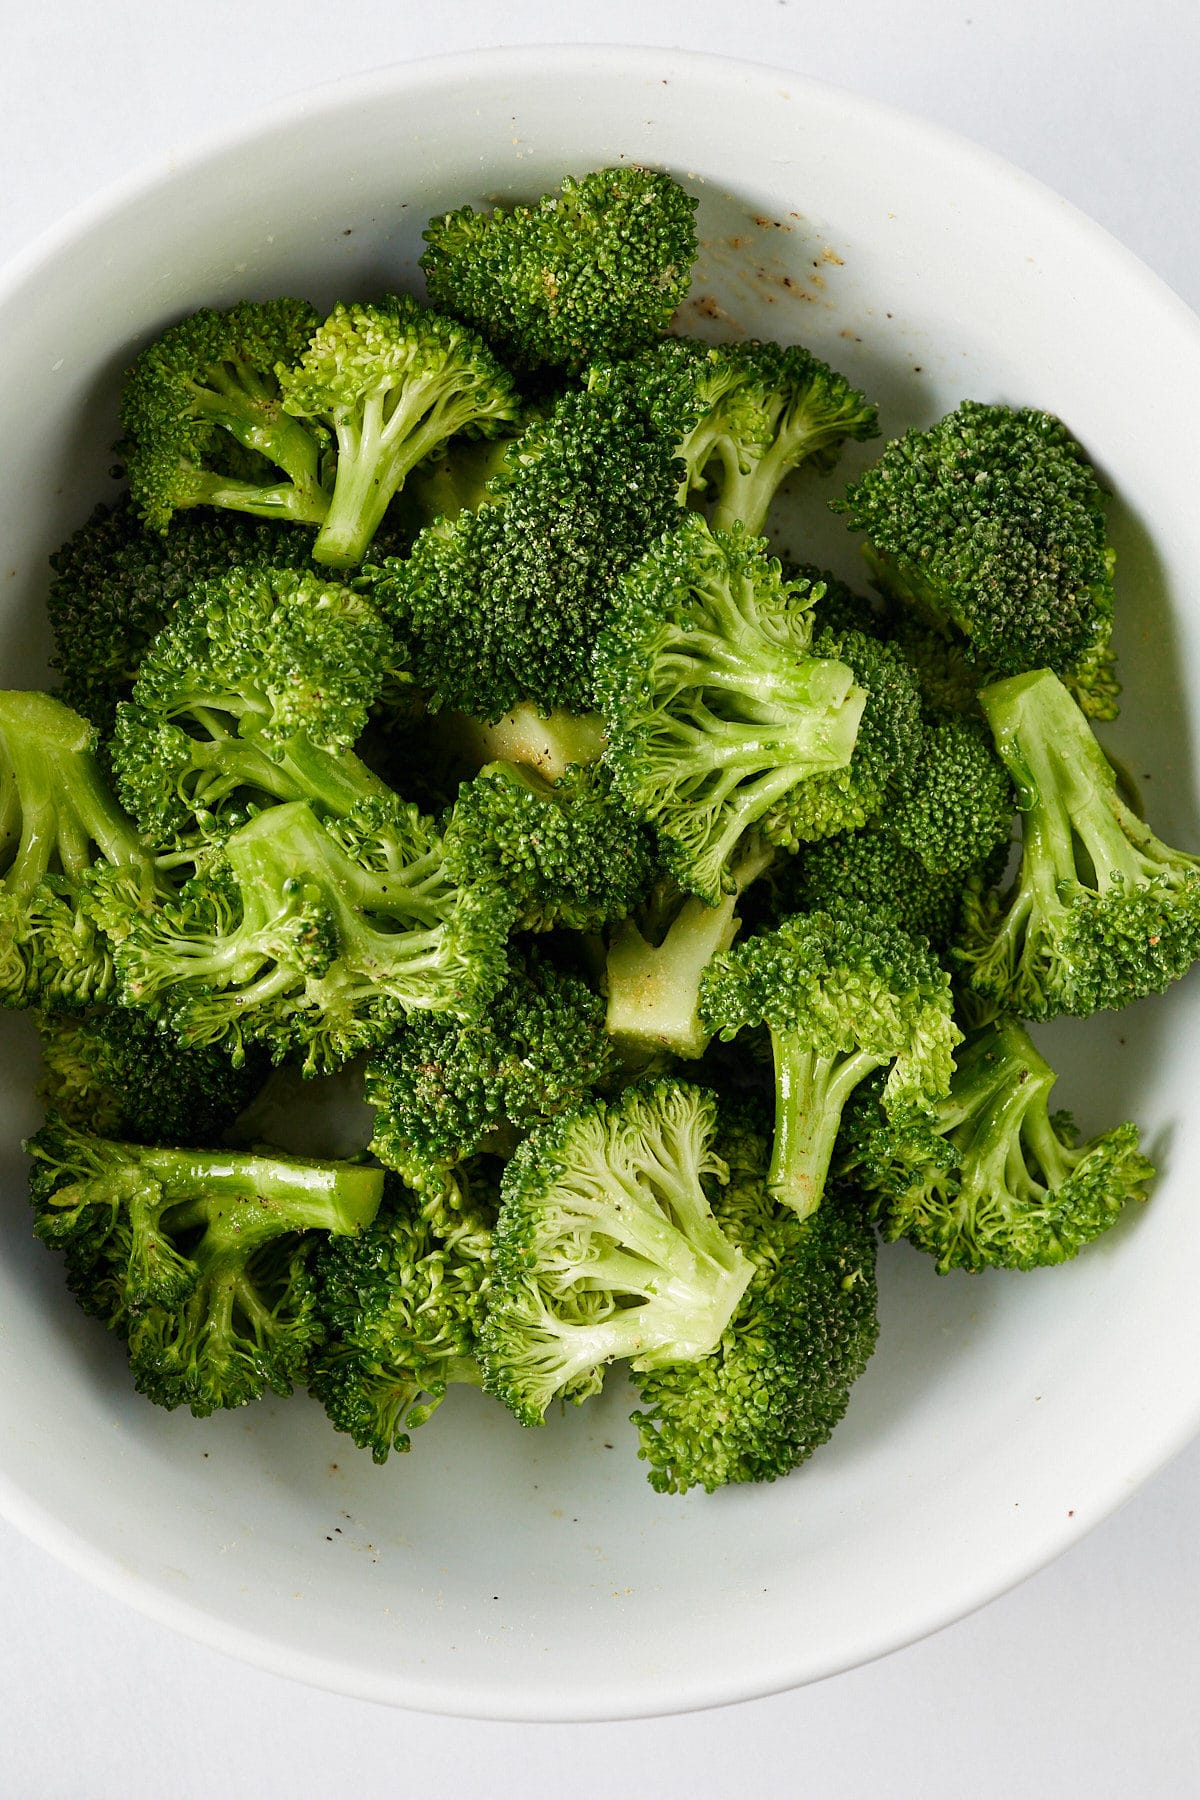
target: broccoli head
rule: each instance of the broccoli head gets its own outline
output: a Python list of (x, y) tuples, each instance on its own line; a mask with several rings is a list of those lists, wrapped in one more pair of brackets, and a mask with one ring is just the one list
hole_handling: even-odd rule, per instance
[(991, 865), (1001, 848), (1009, 845), (1016, 799), (1008, 772), (994, 750), (990, 734), (983, 723), (952, 713), (934, 721), (927, 735), (925, 754), (915, 772), (911, 790), (885, 812), (888, 829), (934, 874), (953, 874)]

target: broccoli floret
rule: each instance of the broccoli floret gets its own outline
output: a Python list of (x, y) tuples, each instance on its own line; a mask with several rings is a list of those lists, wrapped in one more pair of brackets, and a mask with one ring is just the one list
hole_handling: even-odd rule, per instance
[(947, 1092), (953, 1065), (952, 1051), (962, 1035), (953, 1023), (950, 981), (926, 945), (866, 908), (847, 903), (837, 912), (798, 915), (714, 958), (701, 985), (700, 1014), (708, 1028), (729, 1040), (745, 1027), (767, 1026), (770, 1031), (775, 1065), (776, 1117), (768, 1186), (775, 1199), (806, 1219), (820, 1205), (841, 1116), (852, 1093), (876, 1068), (889, 1068), (882, 1100), (888, 1111), (927, 1104)]
[(324, 825), (303, 801), (271, 805), (229, 836), (172, 898), (152, 908), (134, 906), (120, 880), (103, 883), (106, 921), (120, 939), (115, 952), (123, 1003), (146, 1006), (190, 1045), (222, 1044), (237, 1061), (252, 1043), (263, 1043), (277, 1062), (298, 1052), (307, 1073), (324, 1072), (379, 1042), (409, 1010), (444, 1010), (466, 1018), (484, 1006), (503, 978), (512, 906), (497, 890), (459, 886), (449, 876), (435, 823), (396, 800), (367, 801), (344, 819)]
[(112, 957), (93, 904), (92, 878), (103, 867), (119, 873), (141, 905), (150, 901), (158, 889), (154, 867), (105, 782), (95, 755), (95, 728), (56, 699), (40, 692), (0, 692), (0, 1003), (17, 1008), (37, 1003), (64, 1008), (82, 1008), (106, 997), (113, 989)]
[(1164, 844), (1122, 798), (1116, 775), (1075, 701), (1052, 672), (1037, 671), (990, 685), (979, 695), (999, 752), (1017, 790), (1021, 832), (1021, 863), (1009, 892), (999, 896), (977, 876), (968, 887), (962, 935), (956, 957), (971, 996), (983, 1006), (1035, 1021), (1061, 1013), (1082, 1015), (1123, 1006), (1180, 978), (1200, 955), (1200, 858)]
[(568, 392), (509, 449), (502, 472), (489, 483), (488, 504), (420, 532), (409, 560), (386, 559), (374, 573), (373, 596), (402, 636), (414, 678), (429, 691), (432, 709), (451, 708), (492, 722), (526, 701), (547, 712), (558, 706), (583, 714), (594, 706), (591, 661), (595, 638), (611, 606), (615, 578), (667, 530), (678, 516), (676, 464), (671, 439), (651, 421), (645, 402), (629, 372), (618, 372), (602, 393)]
[(37, 1236), (65, 1254), (68, 1283), (83, 1306), (126, 1339), (136, 1388), (167, 1409), (187, 1404), (196, 1416), (247, 1403), (267, 1390), (286, 1395), (304, 1376), (321, 1335), (308, 1263), (314, 1234), (356, 1233), (371, 1222), (382, 1196), (383, 1171), (344, 1163), (302, 1162), (279, 1155), (150, 1147), (101, 1139), (52, 1119), (25, 1147), (35, 1159), (30, 1181)]
[(934, 874), (952, 874), (990, 865), (997, 852), (1010, 841), (1016, 798), (1007, 770), (997, 756), (985, 724), (958, 715), (947, 715), (934, 722), (928, 734), (925, 755), (910, 792), (886, 810), (887, 828)]
[(836, 634), (857, 632), (873, 638), (888, 639), (885, 617), (872, 599), (855, 591), (829, 571), (812, 564), (784, 559), (781, 567), (788, 580), (807, 582), (814, 593), (813, 611), (816, 631), (830, 630)]
[(664, 863), (681, 886), (716, 905), (733, 886), (733, 864), (744, 838), (799, 782), (849, 765), (866, 699), (847, 662), (812, 654), (811, 590), (785, 582), (765, 543), (738, 530), (712, 532), (699, 515), (689, 514), (628, 575), (612, 618), (597, 644), (594, 679), (610, 737), (605, 756), (626, 803), (660, 833)]
[(277, 366), (290, 364), (303, 352), (320, 318), (306, 302), (284, 299), (265, 302), (244, 301), (224, 312), (204, 309), (177, 323), (140, 354), (127, 375), (121, 402), (124, 453), (133, 501), (149, 528), (165, 531), (174, 511), (202, 504), (317, 526), (325, 519), (330, 500), (320, 478), (326, 436), (283, 412)]
[(317, 575), (289, 569), (236, 569), (198, 590), (147, 651), (131, 700), (119, 705), (111, 751), (118, 792), (146, 838), (159, 846), (235, 827), (253, 807), (274, 800), (306, 800), (334, 815), (346, 813), (361, 799), (387, 791), (350, 751), (367, 723), (369, 707), (397, 669), (393, 633), (365, 596)]
[(410, 1433), (433, 1416), (451, 1384), (480, 1385), (477, 1342), (482, 1303), (490, 1275), (493, 1222), (499, 1199), (481, 1158), (468, 1171), (463, 1169), (417, 1200), (389, 1177), (382, 1205), (373, 1222), (358, 1235), (330, 1239), (318, 1249), (313, 1265), (317, 1315), (326, 1340), (312, 1367), (310, 1386), (334, 1425), (382, 1465), (391, 1453), (410, 1450)]
[(1047, 1099), (1058, 1077), (1015, 1020), (1000, 1020), (973, 1035), (960, 1050), (949, 1094), (920, 1119), (890, 1121), (872, 1104), (857, 1132), (859, 1183), (875, 1196), (875, 1210), (889, 1239), (905, 1237), (936, 1259), (938, 1272), (999, 1267), (1023, 1270), (1064, 1261), (1113, 1224), (1130, 1198), (1144, 1199), (1155, 1169), (1139, 1151), (1137, 1127), (1127, 1122), (1080, 1145), (1069, 1114), (1050, 1114)]
[(485, 1145), (511, 1132), (524, 1133), (541, 1121), (577, 1105), (616, 1079), (619, 1065), (614, 1047), (605, 1030), (605, 1002), (576, 975), (558, 969), (532, 951), (523, 965), (513, 956), (506, 980), (481, 1018), (462, 1022), (434, 1014), (413, 1014), (376, 1053), (366, 1069), (366, 1096), (376, 1115), (371, 1150), (412, 1186), (423, 1190), (441, 1184), (440, 1170), (452, 1167)]
[(886, 916), (912, 936), (927, 938), (935, 947), (949, 943), (956, 933), (963, 902), (963, 879), (961, 873), (933, 874), (915, 852), (904, 846), (886, 824), (876, 823), (862, 829), (834, 835), (806, 848), (801, 855), (784, 861), (777, 872), (780, 914), (801, 910), (835, 912), (845, 905), (865, 907), (877, 916)]
[(884, 635), (900, 650), (917, 681), (927, 708), (936, 716), (951, 713), (979, 718), (978, 690), (984, 677), (968, 658), (968, 648), (963, 639), (949, 636), (943, 630), (930, 628), (905, 607), (897, 605), (890, 609), (883, 623)]
[(480, 214), (468, 206), (431, 221), (424, 234), (428, 247), (421, 260), (432, 302), (467, 321), (515, 366), (579, 373), (592, 361), (625, 358), (663, 334), (686, 293), (696, 249), (695, 200), (666, 174), (627, 165), (564, 180), (560, 192), (543, 196), (536, 204)]
[(842, 377), (801, 346), (752, 341), (714, 345), (673, 337), (638, 359), (648, 389), (667, 418), (682, 414), (685, 421), (678, 448), (686, 470), (683, 492), (700, 495), (715, 529), (729, 529), (740, 522), (752, 537), (764, 529), (770, 505), (785, 475), (803, 464), (826, 472), (834, 466), (845, 440), (863, 441), (878, 435), (877, 409)]
[(47, 1109), (78, 1130), (140, 1144), (214, 1146), (251, 1100), (267, 1071), (255, 1056), (238, 1069), (222, 1051), (207, 1047), (188, 1049), (160, 1030), (146, 1015), (131, 1008), (113, 1007), (76, 1014), (45, 1013), (36, 1020), (45, 1072), (39, 1091)]
[(447, 865), (461, 879), (483, 879), (503, 888), (515, 904), (517, 929), (541, 932), (559, 926), (592, 933), (627, 915), (647, 884), (654, 864), (649, 835), (613, 792), (610, 772), (599, 764), (572, 766), (553, 786), (531, 771), (507, 762), (492, 763), (460, 790), (446, 833)]
[(701, 1360), (651, 1370), (637, 1380), (643, 1408), (633, 1414), (652, 1486), (659, 1492), (683, 1492), (696, 1485), (710, 1492), (730, 1482), (769, 1481), (785, 1475), (827, 1440), (846, 1410), (851, 1388), (869, 1360), (877, 1338), (875, 1236), (862, 1208), (832, 1193), (815, 1216), (803, 1221), (773, 1201), (762, 1178), (770, 1143), (754, 1125), (742, 1120), (723, 1126), (718, 1142), (729, 1169), (729, 1184), (714, 1201), (713, 1214), (724, 1233), (754, 1265), (753, 1277), (717, 1346)]
[(541, 1125), (524, 1141), (506, 1168), (494, 1241), (493, 1277), (480, 1336), (485, 1388), (501, 1397), (523, 1424), (539, 1425), (556, 1396), (578, 1402), (599, 1391), (609, 1362), (628, 1357), (636, 1371), (698, 1359), (717, 1345), (753, 1273), (753, 1266), (714, 1222), (706, 1186), (725, 1182), (727, 1170), (712, 1148), (716, 1102), (705, 1091), (667, 1080), (629, 1089), (613, 1102), (598, 1100)]
[(608, 1030), (632, 1066), (658, 1062), (665, 1054), (693, 1060), (703, 1055), (712, 1034), (698, 1013), (701, 981), (712, 958), (732, 945), (742, 925), (739, 905), (748, 888), (775, 863), (778, 853), (755, 832), (749, 833), (733, 864), (731, 889), (715, 904), (684, 892), (668, 877), (656, 885), (645, 906), (615, 929), (608, 948), (605, 972)]
[(997, 677), (1045, 667), (1065, 673), (1108, 635), (1112, 612), (1112, 552), (1105, 546), (1105, 497), (1080, 447), (1060, 420), (1044, 412), (967, 402), (926, 431), (911, 430), (888, 445), (878, 463), (858, 479), (835, 505), (866, 538), (868, 559), (883, 589), (936, 629), (954, 629), (965, 638), (969, 660)]
[[(858, 630), (837, 631), (825, 629), (813, 641), (813, 654), (846, 663), (865, 699), (851, 758), (843, 768), (819, 772), (797, 784), (763, 819), (763, 834), (786, 849), (795, 850), (803, 843), (861, 827), (878, 813), (908, 801), (930, 747), (916, 678), (896, 648)], [(817, 589), (816, 610), (824, 595)]]
[(488, 437), (499, 435), (517, 419), (520, 407), (510, 377), (478, 338), (451, 319), (427, 310), (410, 296), (389, 296), (375, 304), (338, 304), (299, 355), (278, 368), (283, 407), (290, 418), (313, 420), (336, 442), (336, 461), (328, 510), (311, 550), (318, 564), (347, 567), (359, 564), (407, 474), (459, 432)]

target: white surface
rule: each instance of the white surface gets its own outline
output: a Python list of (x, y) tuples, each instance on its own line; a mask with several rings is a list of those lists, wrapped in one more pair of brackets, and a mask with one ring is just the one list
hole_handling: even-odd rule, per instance
[[(818, 1785), (836, 1794), (1193, 1794), (1200, 1782), (1192, 1699), (1198, 1667), (1200, 1562), (1187, 1526), (1200, 1498), (1200, 1460), (1193, 1451), (1066, 1560), (976, 1618), (885, 1663), (798, 1694), (699, 1719), (583, 1729), (468, 1726), (377, 1713), (247, 1673), (161, 1633), (84, 1588), (22, 1545), (3, 1564), (5, 1716), (27, 1726), (0, 1749), (0, 1792), (17, 1794), (156, 1794), (164, 1767), (192, 1769), (170, 1784), (175, 1792), (255, 1794), (442, 1790), (453, 1758), (455, 1792), (539, 1793), (571, 1775), (575, 1793), (607, 1794), (632, 1773), (661, 1793), (725, 1794), (761, 1775), (786, 1793)], [(659, 5), (649, 31), (634, 7), (610, 5), (601, 21), (577, 8), (507, 7), (508, 41), (571, 35), (680, 43), (755, 55), (865, 89), (964, 129), (1058, 186), (1136, 248), (1195, 304), (1200, 280), (1189, 217), (1198, 161), (1189, 112), (1197, 26), (1184, 8), (1143, 7), (1137, 25), (1072, 6), (1039, 25), (1032, 5), (974, 6), (860, 6), (836, 19), (810, 5), (741, 7), (761, 28), (734, 30), (716, 10)], [(497, 40), (484, 10), (459, 0), (451, 22), (434, 27), (409, 8), (346, 6), (356, 53), (331, 56), (327, 15), (310, 8), (206, 9), (202, 40), (169, 10), (126, 5), (116, 20), (60, 4), (52, 30), (23, 47), (9, 35), (3, 126), (10, 179), (0, 210), (0, 249), (6, 251), (97, 184), (144, 158), (306, 81), (405, 54)], [(237, 62), (219, 38), (227, 20)]]

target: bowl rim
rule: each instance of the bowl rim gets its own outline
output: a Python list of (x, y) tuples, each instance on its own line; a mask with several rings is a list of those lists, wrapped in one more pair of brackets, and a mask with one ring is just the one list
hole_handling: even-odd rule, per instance
[[(510, 80), (603, 71), (661, 78), (664, 69), (682, 79), (690, 73), (747, 87), (764, 82), (844, 100), (848, 107), (910, 141), (939, 147), (965, 167), (1021, 193), (1029, 207), (1065, 222), (1119, 268), (1140, 301), (1193, 339), (1200, 360), (1200, 319), (1170, 285), (1090, 215), (1005, 157), (942, 125), (853, 89), (771, 63), (667, 46), (553, 42), (476, 48), (390, 63), (299, 89), (144, 162), (61, 214), (11, 255), (0, 269), (0, 306), (7, 303), (75, 241), (219, 156), (235, 153), (288, 124), (398, 93), (420, 91), (503, 71)], [(1056, 1559), (1081, 1533), (1105, 1519), (1200, 1432), (1200, 1384), (1189, 1412), (1165, 1418), (1153, 1449), (1131, 1465), (1123, 1462), (1091, 1495), (1086, 1526), (1064, 1519), (1057, 1531), (1046, 1530), (1035, 1557), (1023, 1551), (1005, 1571), (960, 1587), (950, 1607), (930, 1604), (925, 1618), (910, 1617), (902, 1632), (882, 1630), (815, 1676), (789, 1672), (782, 1657), (773, 1676), (664, 1683), (650, 1704), (556, 1705), (548, 1692), (527, 1708), (515, 1706), (508, 1691), (462, 1693), (446, 1679), (421, 1683), (386, 1671), (369, 1680), (361, 1668), (308, 1652), (224, 1620), (130, 1568), (55, 1517), (0, 1467), (0, 1511), (24, 1536), (91, 1583), (155, 1621), (208, 1647), (279, 1675), (352, 1697), (463, 1718), (567, 1722), (660, 1716), (761, 1698), (877, 1660), (969, 1615)]]

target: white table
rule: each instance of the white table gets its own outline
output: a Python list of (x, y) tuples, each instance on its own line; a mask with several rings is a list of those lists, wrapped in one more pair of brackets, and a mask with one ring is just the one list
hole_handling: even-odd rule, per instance
[[(306, 1799), (310, 1796), (540, 1796), (560, 1789), (584, 1800), (641, 1790), (667, 1800), (763, 1792), (893, 1800), (1185, 1800), (1200, 1793), (1200, 1445), (1196, 1445), (1058, 1563), (975, 1616), (885, 1661), (806, 1690), (704, 1716), (587, 1727), (482, 1725), (394, 1713), (294, 1686), (179, 1639), (86, 1585), (0, 1523), (0, 1800)], [(7, 0), (0, 65), (0, 259), (110, 181), (295, 89), (384, 62), (483, 44), (580, 40), (686, 45), (786, 65), (904, 106), (979, 140), (1059, 189), (1133, 248), (1194, 305), (1200, 306), (1200, 246), (1195, 229), (1200, 153), (1193, 94), (1200, 69), (1200, 8), (1186, 0), (876, 0), (838, 8), (827, 0), (667, 0), (576, 5), (567, 0), (455, 0), (441, 8), (397, 0), (208, 0), (203, 9), (151, 0), (56, 0), (20, 11)]]

